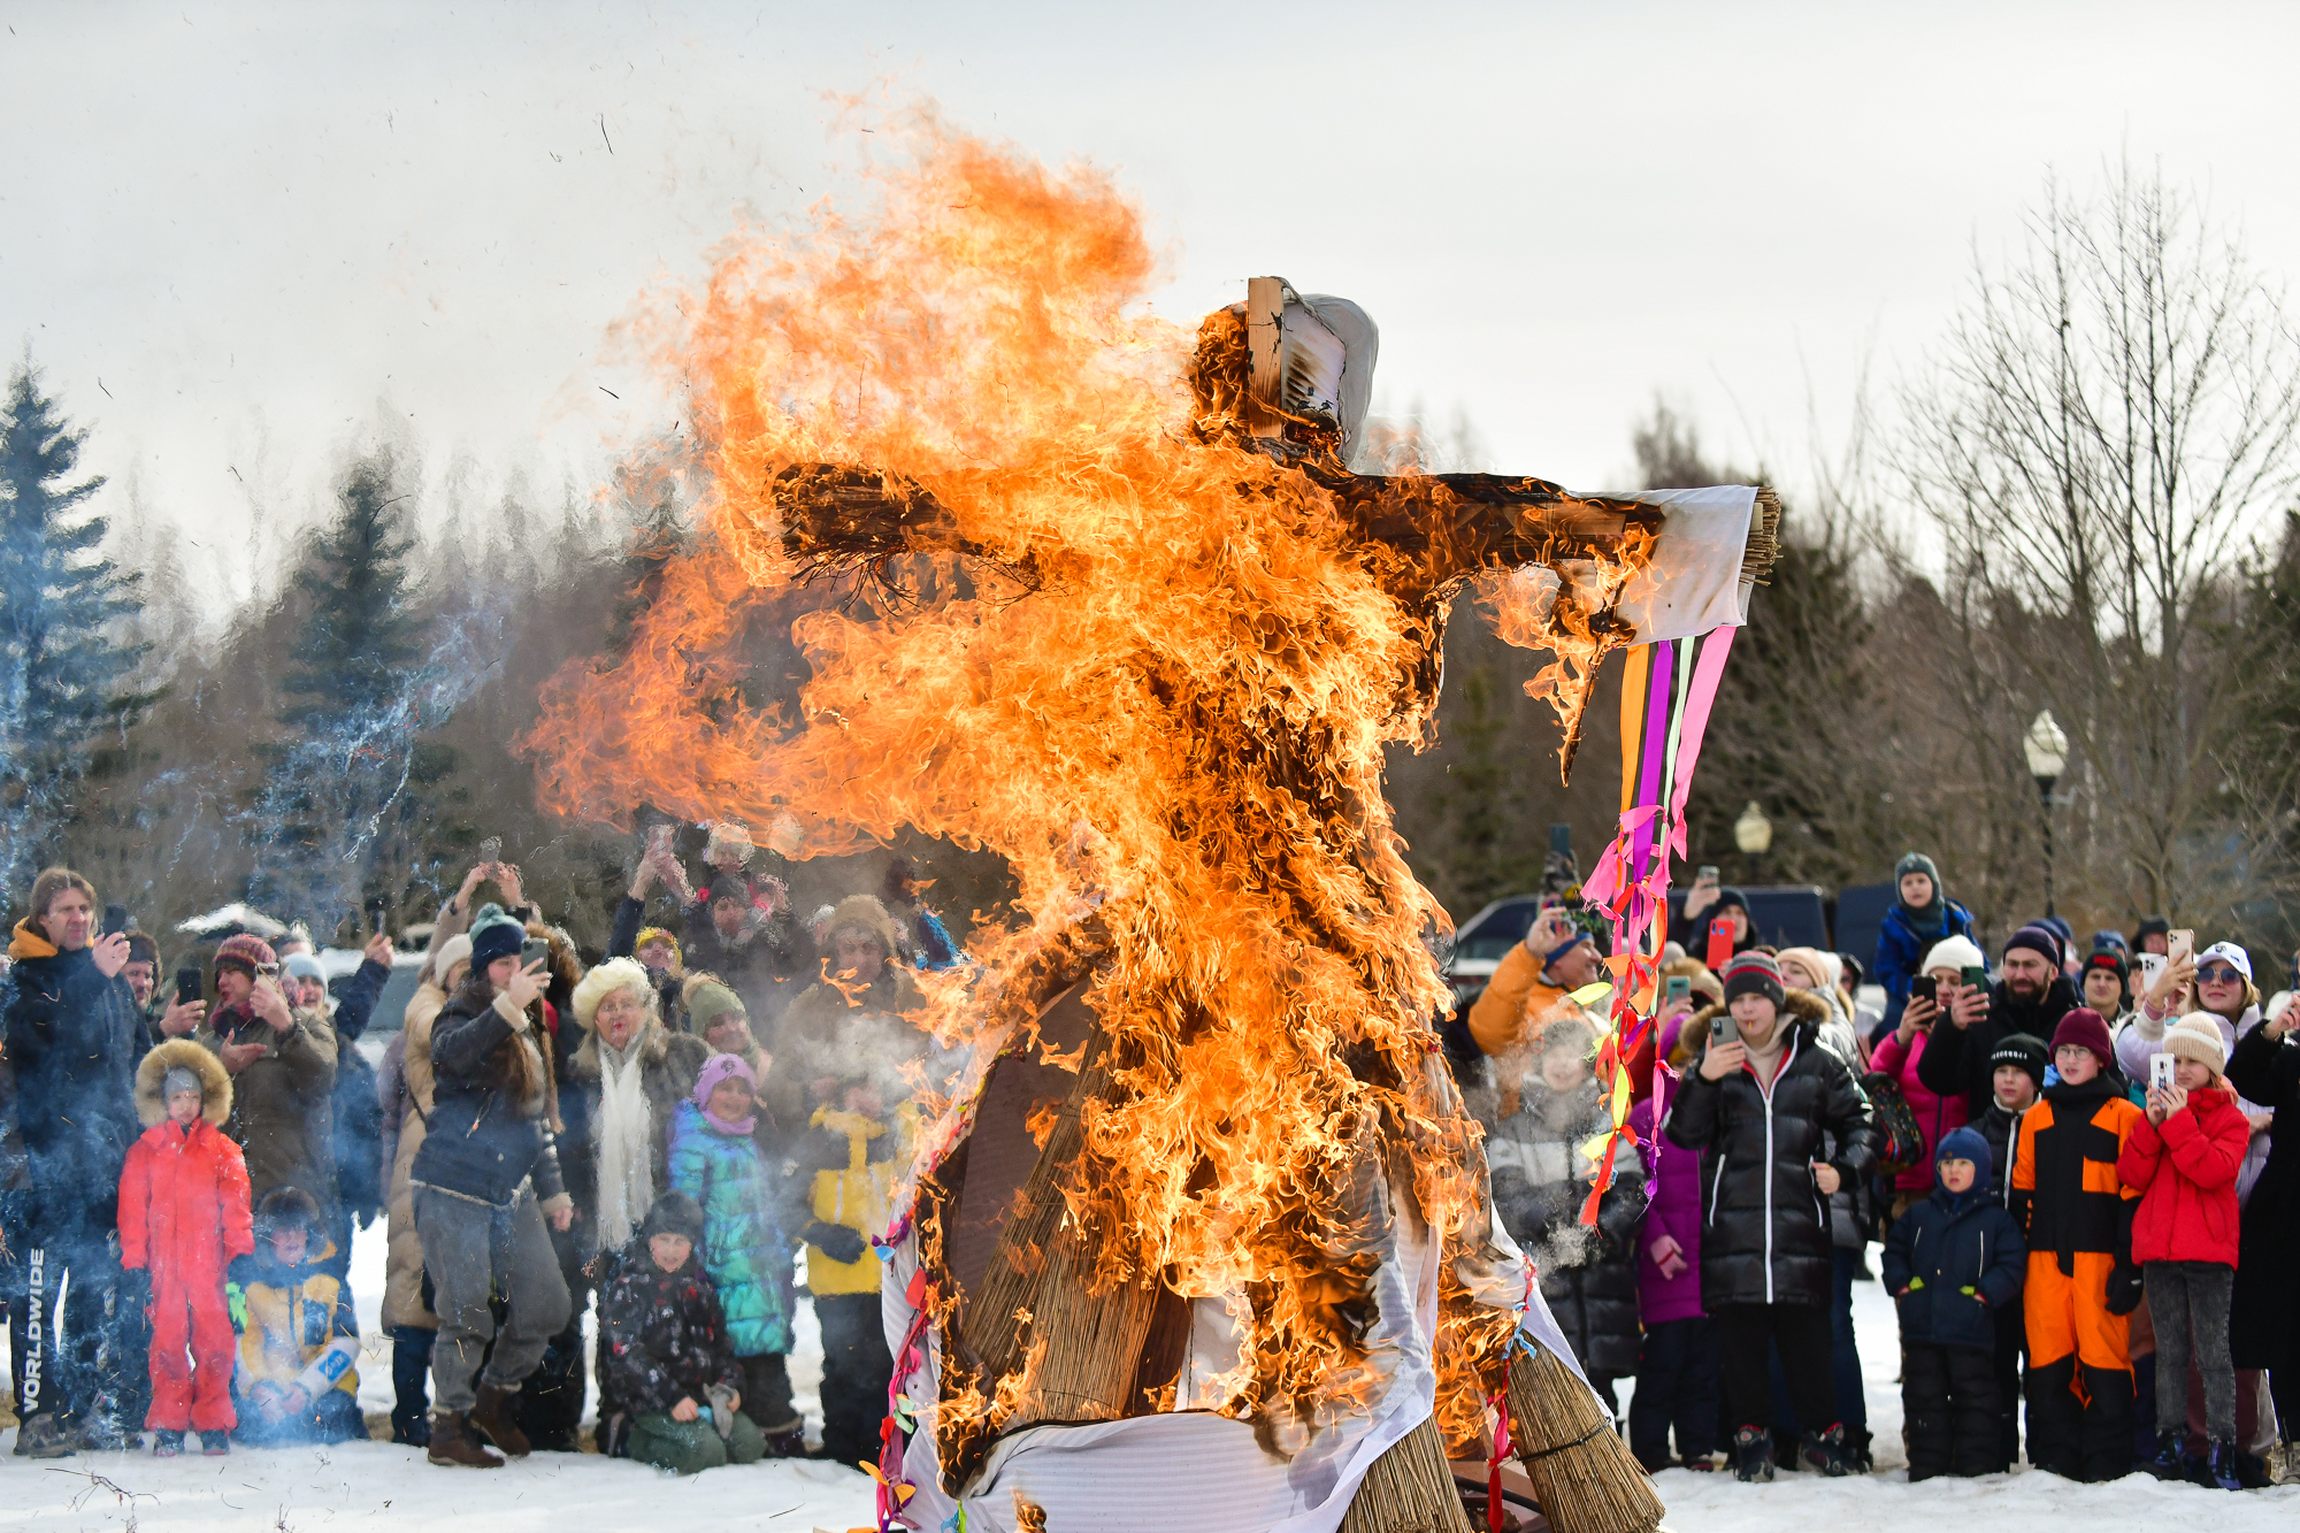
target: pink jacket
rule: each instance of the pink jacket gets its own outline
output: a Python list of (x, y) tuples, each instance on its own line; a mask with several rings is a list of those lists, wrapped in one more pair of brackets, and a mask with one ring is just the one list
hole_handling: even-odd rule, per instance
[(1923, 1195), (1929, 1193), (1934, 1183), (1933, 1154), (1941, 1140), (1951, 1131), (1966, 1124), (1969, 1112), (1963, 1094), (1944, 1098), (1927, 1088), (1918, 1076), (1918, 1066), (1928, 1042), (1928, 1034), (1916, 1032), (1904, 1049), (1897, 1028), (1873, 1049), (1871, 1069), (1894, 1079), (1917, 1120), (1926, 1152), (1919, 1163), (1894, 1177), (1894, 1191)]

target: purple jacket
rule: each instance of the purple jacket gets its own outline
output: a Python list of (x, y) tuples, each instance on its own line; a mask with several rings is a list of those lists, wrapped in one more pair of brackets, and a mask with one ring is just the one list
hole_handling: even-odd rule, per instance
[[(1657, 1139), (1655, 1124), (1665, 1117), (1679, 1084), (1664, 1062), (1676, 1042), (1682, 1018), (1665, 1025), (1659, 1040), (1654, 1094), (1634, 1107), (1628, 1121), (1637, 1138), (1646, 1173), (1656, 1183), (1639, 1229), (1634, 1264), (1638, 1282), (1641, 1320), (1647, 1327), (1672, 1321), (1703, 1318), (1700, 1263), (1702, 1220), (1700, 1155)], [(1665, 1278), (1648, 1253), (1652, 1243), (1666, 1233), (1681, 1246), (1686, 1266), (1675, 1278)]]

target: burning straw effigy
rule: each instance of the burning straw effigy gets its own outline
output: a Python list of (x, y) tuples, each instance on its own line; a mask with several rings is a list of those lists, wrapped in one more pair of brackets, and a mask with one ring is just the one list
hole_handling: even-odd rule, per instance
[[(777, 824), (789, 856), (853, 853), (911, 829), (1000, 854), (1020, 890), (1010, 910), (978, 913), (971, 968), (934, 983), (922, 1027), (963, 1069), (935, 1093), (902, 1216), (882, 1242), (896, 1377), (879, 1477), (887, 1527), (1453, 1530), (1467, 1525), (1448, 1458), (1506, 1442), (1566, 1533), (1651, 1529), (1661, 1509), (1549, 1321), (1527, 1260), (1493, 1219), (1478, 1142), (1430, 1026), (1448, 1000), (1425, 941), (1444, 919), (1405, 865), (1380, 784), (1383, 749), (1429, 737), (1448, 608), (1475, 581), (1507, 637), (1557, 652), (1534, 686), (1557, 702), (1570, 751), (1600, 659), (1624, 647), (1715, 677), (1685, 647), (1734, 622), (1767, 563), (1777, 506), (1752, 489), (1581, 497), (1534, 478), (1352, 474), (1376, 342), (1362, 311), (1264, 278), (1192, 336), (1154, 318), (1140, 301), (1153, 269), (1135, 211), (1091, 170), (1056, 173), (922, 121), (875, 214), (747, 244), (728, 253), (678, 339), (714, 484), (697, 549), (671, 564), (624, 657), (559, 678), (534, 738), (547, 803), (596, 817), (640, 804)], [(1666, 875), (1670, 794), (1691, 764), (1676, 754), (1608, 864), (1617, 913), (1635, 928)], [(787, 625), (811, 671), (796, 700), (760, 701), (745, 691), (751, 624)], [(1624, 1035), (1650, 970), (1634, 950), (1617, 961)], [(1683, 709), (1697, 688), (1656, 684), (1656, 707)]]

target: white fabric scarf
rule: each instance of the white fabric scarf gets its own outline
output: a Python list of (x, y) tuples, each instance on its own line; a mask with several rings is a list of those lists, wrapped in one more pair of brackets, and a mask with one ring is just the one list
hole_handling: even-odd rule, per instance
[(599, 1040), (602, 1094), (595, 1130), (598, 1158), (599, 1222), (603, 1246), (613, 1250), (629, 1241), (655, 1200), (651, 1147), (654, 1135), (651, 1105), (644, 1090), (642, 1056), (649, 1029), (644, 1026), (625, 1048), (617, 1051)]

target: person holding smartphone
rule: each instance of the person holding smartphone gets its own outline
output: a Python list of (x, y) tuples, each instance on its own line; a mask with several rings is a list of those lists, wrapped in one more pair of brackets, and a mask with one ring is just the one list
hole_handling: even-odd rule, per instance
[[(556, 1154), (557, 1095), (539, 1009), (547, 980), (543, 962), (522, 962), (526, 927), (498, 906), (485, 905), (471, 919), (469, 975), (441, 1010), (430, 1040), (435, 1100), (427, 1132), (410, 1169), (415, 1213), (440, 1328), (432, 1356), (434, 1409), (428, 1457), (435, 1464), (491, 1468), (504, 1463), (494, 1450), (522, 1458), (531, 1447), (514, 1420), (514, 1400), (569, 1317), (571, 1302), (550, 1234), (571, 1226), (574, 1206), (563, 1184)], [(508, 1302), (499, 1326), (491, 1305), (499, 1292)]]
[(1483, 994), (1470, 1006), (1468, 1031), (1481, 1052), (1498, 1060), (1499, 1113), (1515, 1112), (1517, 1095), (1541, 1032), (1554, 1019), (1580, 1013), (1570, 998), (1574, 991), (1605, 978), (1604, 958), (1594, 938), (1561, 902), (1543, 907), (1523, 940), (1502, 957)]
[[(1922, 1082), (1935, 1093), (1963, 1095), (1969, 1121), (1985, 1113), (1993, 1094), (1992, 1054), (2005, 1039), (2016, 1034), (2052, 1038), (2062, 1018), (2079, 1006), (2076, 990), (2061, 971), (2062, 944), (2056, 934), (2040, 924), (2022, 926), (2004, 945), (1997, 982), (1988, 986), (1985, 969), (1959, 976), (1965, 988), (1943, 1019), (1930, 1029), (1927, 1047), (1917, 1069)], [(2110, 1058), (2106, 1067), (2114, 1074), (2115, 1062)]]
[(2250, 1135), (2249, 1125), (2224, 1077), (2228, 1053), (2214, 1018), (2193, 1012), (2167, 1031), (2168, 1056), (2174, 1061), (2170, 1082), (2150, 1085), (2145, 1114), (2134, 1126), (2118, 1161), (2119, 1178), (2141, 1198), (2133, 1224), (2132, 1257), (2140, 1266), (2156, 1337), (2159, 1386), (2156, 1395), (2157, 1452), (2147, 1468), (2160, 1479), (2185, 1481), (2198, 1473), (2186, 1450), (2187, 1380), (2193, 1360), (2205, 1406), (2208, 1452), (2202, 1476), (2223, 1490), (2241, 1489), (2236, 1466), (2236, 1378), (2230, 1355), (2229, 1314), (2235, 1267), (2239, 1256), (2237, 1178)]
[(232, 1080), (231, 1111), (223, 1129), (244, 1154), (253, 1199), (258, 1202), (280, 1187), (298, 1187), (320, 1202), (324, 1227), (335, 1231), (337, 1202), (332, 1145), (332, 1091), (337, 1065), (338, 1038), (323, 1007), (298, 1011), (289, 998), (273, 948), (262, 938), (243, 932), (220, 943), (211, 966), (211, 987), (218, 1001), (194, 1037), (220, 1058)]
[(1700, 1065), (1685, 1076), (1662, 1128), (1667, 1145), (1699, 1153), (1706, 1198), (1699, 1245), (1703, 1305), (1717, 1326), (1736, 1473), (1743, 1480), (1770, 1480), (1774, 1465), (1767, 1353), (1777, 1344), (1792, 1405), (1805, 1429), (1798, 1456), (1803, 1463), (1831, 1477), (1849, 1473), (1831, 1373), (1831, 1305), (1834, 1269), (1828, 1199), (1870, 1172), (1876, 1155), (1871, 1110), (1846, 1062), (1816, 1041), (1826, 1008), (1815, 996), (1787, 991), (1775, 960), (1760, 951), (1737, 956), (1722, 975), (1726, 1006), (1702, 1011), (1686, 1027), (1687, 1050), (1699, 1049)]
[(10, 968), (0, 980), (0, 1014), (6, 1032), (0, 1067), (10, 1072), (15, 1093), (9, 1120), (25, 1158), (25, 1183), (0, 1198), (0, 1228), (19, 1264), (10, 1305), (13, 1377), (21, 1420), (15, 1452), (40, 1458), (129, 1445), (136, 1427), (122, 1408), (138, 1392), (145, 1359), (115, 1249), (119, 1175), (142, 1128), (133, 1099), (141, 1020), (123, 971), (131, 955), (127, 936), (98, 933), (96, 890), (85, 877), (67, 867), (43, 870), (32, 883), (28, 912), (9, 935)]

